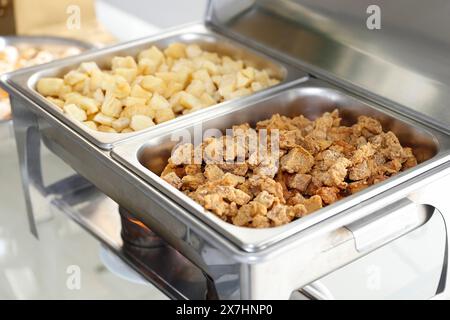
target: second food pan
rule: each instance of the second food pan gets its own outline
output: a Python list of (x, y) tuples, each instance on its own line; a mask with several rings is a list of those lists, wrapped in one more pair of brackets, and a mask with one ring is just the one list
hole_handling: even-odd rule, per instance
[[(113, 149), (112, 156), (166, 195), (225, 236), (242, 249), (248, 251), (256, 251), (307, 228), (354, 206), (415, 176), (449, 160), (450, 142), (448, 137), (433, 129), (422, 125), (398, 114), (386, 110), (381, 106), (369, 102), (317, 80), (310, 80), (294, 88), (251, 103), (242, 104), (233, 108), (224, 108), (221, 112), (202, 121), (201, 127), (195, 125), (196, 121), (189, 121), (180, 122), (176, 129), (159, 132), (158, 136), (144, 135), (121, 144)], [(171, 186), (159, 177), (171, 154), (172, 149), (187, 132), (193, 137), (196, 130), (218, 129), (224, 131), (234, 125), (248, 122), (252, 125), (261, 120), (267, 119), (276, 113), (288, 116), (303, 115), (313, 120), (323, 113), (338, 109), (344, 125), (351, 125), (357, 121), (358, 116), (362, 115), (374, 117), (380, 121), (385, 131), (391, 131), (396, 134), (403, 146), (412, 148), (418, 160), (418, 165), (384, 181), (336, 202), (309, 215), (282, 226), (268, 229), (253, 229), (235, 226), (223, 221), (181, 192)]]
[(196, 114), (213, 113), (231, 101), (226, 101), (157, 125), (139, 132), (127, 133), (108, 133), (91, 130), (80, 122), (71, 120), (36, 91), (35, 89), (38, 79), (45, 77), (61, 77), (69, 71), (77, 69), (82, 62), (94, 61), (102, 68), (110, 67), (111, 59), (116, 56), (136, 56), (140, 52), (154, 45), (162, 49), (166, 48), (169, 44), (177, 42), (188, 44), (197, 44), (203, 49), (223, 55), (227, 55), (234, 59), (242, 59), (255, 68), (267, 70), (276, 78), (281, 80), (280, 84), (252, 95), (260, 95), (273, 90), (278, 90), (291, 81), (306, 77), (305, 73), (293, 67), (265, 54), (251, 49), (230, 39), (215, 33), (207, 28), (202, 24), (195, 24), (185, 27), (181, 27), (162, 34), (98, 50), (60, 61), (49, 64), (46, 69), (38, 68), (30, 69), (21, 73), (17, 71), (14, 82), (7, 77), (3, 80), (21, 90), (25, 90), (24, 94), (35, 101), (39, 101), (39, 105), (47, 111), (75, 130), (91, 142), (103, 149), (110, 149), (114, 143), (142, 133), (160, 129), (168, 124), (180, 121), (184, 118), (190, 118)]

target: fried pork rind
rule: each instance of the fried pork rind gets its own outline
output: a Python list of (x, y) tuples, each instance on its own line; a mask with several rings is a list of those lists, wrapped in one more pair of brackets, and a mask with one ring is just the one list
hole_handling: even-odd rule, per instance
[[(325, 113), (314, 121), (301, 116), (291, 118), (277, 114), (266, 120), (258, 122), (254, 131), (248, 123), (235, 126), (229, 135), (221, 138), (209, 138), (196, 148), (191, 144), (180, 144), (172, 155), (161, 177), (176, 188), (182, 190), (190, 197), (223, 220), (238, 226), (254, 228), (263, 228), (280, 226), (305, 216), (346, 196), (356, 193), (397, 173), (417, 165), (417, 160), (411, 148), (403, 147), (393, 132), (384, 132), (378, 120), (364, 116), (359, 117), (357, 123), (352, 126), (341, 126), (339, 114), (336, 110), (330, 113)], [(266, 150), (254, 149), (250, 144), (250, 138), (257, 138), (262, 129), (274, 132), (278, 129), (279, 145), (279, 152), (266, 145)], [(202, 162), (193, 164), (194, 154), (203, 154)], [(265, 144), (257, 139), (257, 145)], [(238, 154), (243, 158), (238, 161)]]

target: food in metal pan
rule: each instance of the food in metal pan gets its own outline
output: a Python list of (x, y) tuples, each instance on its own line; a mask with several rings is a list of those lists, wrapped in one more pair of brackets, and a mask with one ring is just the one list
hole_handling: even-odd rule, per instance
[(244, 61), (203, 50), (196, 44), (173, 43), (163, 51), (154, 46), (139, 53), (137, 57), (126, 56), (113, 58), (109, 69), (102, 69), (94, 62), (82, 63), (77, 70), (70, 71), (61, 78), (43, 78), (38, 81), (36, 90), (68, 116), (84, 123), (89, 129), (113, 133), (126, 133), (142, 130), (175, 118), (231, 99), (248, 95), (267, 87), (277, 84), (279, 80), (272, 77), (268, 70), (257, 70)]
[[(13, 71), (22, 68), (50, 62), (50, 61), (78, 54), (82, 51), (79, 48), (71, 46), (64, 46), (55, 44), (41, 45), (34, 45), (23, 43), (22, 44), (12, 45), (7, 45), (1, 48), (0, 49), (0, 74)], [(11, 114), (11, 110), (7, 93), (0, 88), (0, 120), (8, 119)]]
[(247, 123), (233, 127), (232, 131), (221, 137), (208, 138), (196, 147), (189, 143), (179, 144), (173, 151), (161, 176), (167, 182), (184, 193), (223, 220), (238, 226), (261, 228), (280, 226), (310, 214), (319, 209), (386, 179), (401, 171), (416, 166), (417, 162), (412, 149), (401, 145), (396, 135), (390, 131), (384, 132), (379, 120), (366, 116), (360, 116), (355, 124), (348, 126), (343, 125), (337, 109), (332, 112), (327, 112), (315, 120), (311, 120), (301, 115), (292, 118), (275, 114), (269, 119), (257, 122), (255, 129)]

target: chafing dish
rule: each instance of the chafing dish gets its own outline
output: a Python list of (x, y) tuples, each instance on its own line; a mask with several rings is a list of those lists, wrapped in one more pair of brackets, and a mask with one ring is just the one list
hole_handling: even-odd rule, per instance
[[(446, 118), (437, 119), (437, 106), (429, 113), (405, 104), (404, 95), (379, 95), (384, 92), (376, 85), (371, 86), (361, 75), (366, 71), (352, 69), (353, 64), (333, 52), (327, 57), (327, 49), (337, 49), (354, 55), (388, 72), (390, 65), (381, 63), (369, 55), (337, 42), (328, 48), (332, 28), (316, 33), (286, 18), (286, 8), (290, 9), (295, 18), (314, 13), (314, 7), (309, 7), (309, 1), (274, 1), (210, 1), (206, 23), (181, 27), (159, 36), (132, 42), (2, 77), (2, 85), (10, 93), (15, 120), (15, 131), (31, 229), (37, 235), (32, 212), (37, 209), (36, 194), (42, 194), (55, 200), (61, 200), (61, 193), (54, 188), (50, 189), (44, 187), (38, 158), (40, 138), (56, 154), (87, 180), (112, 199), (191, 262), (205, 277), (208, 298), (267, 299), (288, 299), (291, 293), (397, 239), (434, 221), (444, 228), (450, 214), (450, 204), (439, 191), (447, 188), (450, 181), (450, 138)], [(335, 108), (339, 109), (345, 121), (351, 122), (360, 114), (375, 116), (388, 129), (397, 134), (404, 145), (413, 147), (420, 161), (418, 166), (287, 225), (271, 229), (253, 230), (232, 226), (207, 213), (194, 202), (169, 188), (157, 176), (161, 167), (146, 168), (150, 159), (164, 162), (175, 142), (170, 138), (185, 129), (189, 132), (211, 128), (223, 129), (244, 121), (255, 122), (277, 112), (288, 115), (303, 114), (312, 117)], [(285, 72), (285, 83), (248, 97), (234, 100), (166, 123), (158, 127), (128, 136), (94, 136), (59, 114), (33, 91), (33, 84), (39, 76), (59, 74), (83, 61), (101, 59), (120, 52), (131, 53), (146, 45), (168, 39), (197, 39), (226, 39), (234, 45), (253, 51)], [(436, 288), (436, 295), (441, 298), (446, 294), (448, 255), (448, 233), (444, 245), (440, 246), (442, 270)], [(293, 30), (292, 37), (303, 42), (283, 41), (282, 34), (287, 30)], [(401, 80), (405, 74), (391, 73), (392, 79)], [(97, 237), (102, 238), (102, 230), (90, 229)], [(77, 184), (69, 184), (61, 189), (81, 187)], [(129, 263), (136, 269), (138, 264), (134, 261)], [(85, 220), (74, 217), (81, 225)], [(318, 25), (310, 24), (313, 31)]]

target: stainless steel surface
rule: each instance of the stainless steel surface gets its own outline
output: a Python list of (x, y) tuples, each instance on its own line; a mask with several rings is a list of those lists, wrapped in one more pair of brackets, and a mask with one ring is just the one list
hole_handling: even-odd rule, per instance
[[(204, 299), (207, 295), (207, 281), (201, 270), (197, 268), (171, 247), (164, 244), (150, 248), (141, 248), (124, 244), (120, 234), (121, 226), (119, 214), (119, 208), (117, 204), (97, 190), (81, 177), (74, 177), (70, 179), (61, 181), (54, 188), (62, 188), (68, 191), (53, 198), (50, 203), (56, 210), (65, 214), (103, 243), (110, 250), (130, 267), (135, 270), (148, 281), (153, 284), (169, 297), (173, 299)], [(73, 189), (75, 183), (79, 188)]]
[(205, 49), (248, 61), (250, 65), (267, 70), (276, 77), (283, 80), (281, 84), (254, 94), (254, 96), (260, 96), (272, 90), (277, 90), (288, 82), (304, 77), (306, 74), (274, 58), (248, 48), (209, 30), (201, 24), (196, 24), (177, 28), (161, 34), (90, 52), (75, 57), (62, 60), (46, 65), (44, 69), (38, 67), (16, 72), (13, 78), (6, 76), (1, 78), (6, 82), (22, 91), (27, 96), (36, 101), (46, 110), (101, 148), (109, 149), (116, 142), (147, 132), (155, 132), (173, 123), (189, 119), (197, 114), (214, 113), (233, 101), (227, 101), (188, 115), (181, 116), (175, 119), (139, 132), (123, 134), (115, 134), (99, 132), (90, 130), (78, 121), (72, 121), (53, 106), (43, 97), (34, 90), (35, 85), (38, 79), (45, 76), (61, 76), (70, 70), (77, 68), (81, 62), (90, 61), (95, 61), (102, 67), (106, 67), (110, 62), (111, 58), (118, 55), (129, 55), (134, 56), (151, 45), (165, 47), (172, 42), (196, 43)]
[[(402, 110), (411, 117), (424, 119), (450, 133), (450, 109), (447, 104), (450, 99), (450, 38), (447, 31), (450, 26), (448, 17), (450, 10), (450, 4), (440, 0), (425, 1), (417, 0), (364, 0), (360, 1), (344, 0), (339, 2), (328, 0), (214, 0), (210, 2), (207, 20), (220, 32), (267, 52), (275, 52), (302, 67), (309, 72), (372, 95), (377, 100), (390, 101), (389, 107)], [(365, 23), (375, 12), (368, 10), (371, 5), (379, 6), (380, 29), (369, 29)]]
[[(420, 116), (416, 121), (409, 119), (410, 114), (393, 104), (387, 104), (380, 98), (376, 104), (371, 101), (373, 96), (354, 87), (349, 91), (315, 80), (304, 83), (304, 78), (297, 82), (270, 89), (266, 93), (230, 102), (222, 108), (186, 117), (134, 138), (121, 141), (113, 153), (119, 155), (118, 150), (131, 146), (122, 159), (133, 163), (129, 166), (113, 159), (110, 152), (97, 147), (91, 137), (48, 109), (43, 108), (42, 99), (31, 93), (27, 81), (22, 86), (8, 80), (5, 84), (12, 97), (15, 130), (24, 186), (29, 214), (33, 215), (34, 195), (47, 192), (49, 196), (57, 191), (42, 190), (41, 165), (32, 161), (42, 139), (51, 150), (105, 194), (130, 212), (190, 261), (208, 277), (210, 290), (216, 298), (259, 299), (288, 299), (292, 292), (324, 276), (425, 225), (436, 215), (442, 216), (445, 222), (450, 221), (450, 203), (436, 191), (448, 188), (450, 181), (449, 136), (445, 128)], [(296, 112), (294, 102), (305, 106), (301, 113), (313, 116), (338, 106), (350, 120), (359, 113), (378, 116), (386, 127), (397, 133), (404, 144), (413, 144), (425, 161), (418, 166), (380, 184), (339, 202), (309, 217), (278, 229), (264, 230), (260, 234), (228, 225), (211, 224), (206, 220), (202, 220), (165, 194), (146, 180), (150, 174), (142, 168), (136, 153), (144, 143), (155, 141), (182, 128), (191, 127), (194, 121), (222, 128), (228, 124), (252, 120), (248, 111), (259, 105), (257, 117), (268, 116), (274, 113), (273, 101), (281, 102), (276, 111), (283, 113)], [(397, 224), (370, 246), (365, 238), (359, 238), (356, 226), (375, 232), (386, 225), (379, 220)], [(447, 250), (442, 255), (442, 269), (439, 283), (436, 284), (438, 297), (444, 294), (449, 276), (447, 271), (448, 259)], [(401, 211), (410, 201), (414, 203), (416, 219), (405, 221), (394, 217), (402, 214), (395, 207)], [(235, 245), (236, 234), (253, 244), (270, 239), (272, 243), (260, 247)], [(276, 55), (282, 61), (288, 56), (258, 47), (260, 51)], [(379, 213), (386, 208), (392, 209), (387, 217)], [(223, 230), (227, 228), (237, 232), (224, 236)], [(34, 68), (33, 72), (43, 71), (47, 68)], [(101, 235), (100, 230), (93, 230), (94, 235)], [(297, 84), (297, 89), (284, 91)], [(364, 251), (357, 246), (362, 243)], [(299, 43), (290, 41), (291, 46)]]
[[(403, 182), (450, 159), (450, 139), (438, 131), (428, 128), (401, 116), (387, 111), (380, 107), (341, 91), (318, 80), (302, 82), (297, 87), (254, 102), (224, 108), (213, 116), (200, 121), (179, 123), (176, 128), (172, 127), (156, 136), (144, 135), (114, 148), (111, 155), (124, 164), (160, 191), (232, 241), (243, 250), (250, 251), (260, 250), (328, 218), (377, 194)], [(270, 118), (274, 112), (289, 116), (296, 116), (302, 114), (310, 118), (314, 118), (327, 111), (331, 111), (335, 108), (339, 109), (344, 125), (350, 125), (356, 122), (358, 115), (370, 115), (380, 120), (384, 129), (393, 131), (399, 138), (403, 145), (412, 147), (421, 163), (416, 167), (358, 193), (345, 198), (312, 214), (283, 226), (269, 229), (251, 229), (234, 226), (205, 211), (201, 206), (180, 191), (176, 190), (159, 177), (174, 147), (188, 131), (193, 138), (196, 131), (200, 135), (209, 129), (218, 129), (223, 132), (234, 125), (247, 122), (253, 125), (258, 121)], [(202, 141), (190, 141), (195, 144)], [(201, 126), (194, 125), (201, 122)]]

